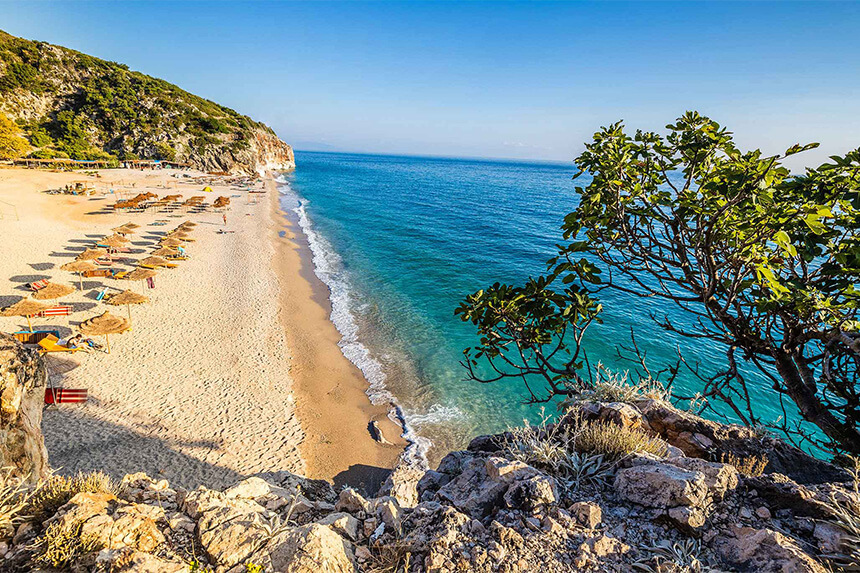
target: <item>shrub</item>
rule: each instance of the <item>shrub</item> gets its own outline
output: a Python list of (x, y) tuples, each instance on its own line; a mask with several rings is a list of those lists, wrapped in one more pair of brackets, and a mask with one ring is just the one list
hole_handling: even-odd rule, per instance
[(753, 477), (761, 476), (769, 461), (766, 455), (756, 456), (738, 456), (732, 453), (720, 455), (720, 462), (731, 465), (735, 467), (737, 471), (746, 476)]
[(66, 568), (82, 556), (102, 548), (97, 536), (81, 534), (83, 522), (79, 522), (69, 525), (63, 525), (60, 521), (50, 524), (41, 537), (32, 548), (34, 553), (33, 560), (40, 565), (57, 568)]
[(24, 155), (30, 150), (30, 144), (21, 135), (20, 130), (16, 124), (7, 118), (4, 114), (0, 113), (0, 159), (15, 159)]
[(651, 436), (640, 429), (630, 428), (611, 423), (601, 422), (580, 422), (574, 437), (574, 446), (577, 452), (603, 455), (607, 460), (617, 461), (635, 453), (646, 453), (664, 457), (667, 452), (667, 444), (658, 437)]
[(843, 530), (844, 534), (841, 545), (838, 551), (824, 556), (830, 565), (837, 571), (856, 571), (860, 561), (860, 458), (850, 458), (853, 462), (854, 467), (849, 469), (853, 477), (853, 496), (849, 494), (845, 499), (841, 500), (831, 493), (830, 500), (826, 502), (833, 516), (829, 523)]
[(82, 492), (116, 494), (119, 486), (108, 476), (101, 472), (94, 472), (89, 474), (79, 474), (71, 478), (57, 475), (51, 476), (39, 485), (29, 502), (27, 509), (37, 520), (41, 521), (53, 515), (58, 509), (69, 501), (75, 495)]

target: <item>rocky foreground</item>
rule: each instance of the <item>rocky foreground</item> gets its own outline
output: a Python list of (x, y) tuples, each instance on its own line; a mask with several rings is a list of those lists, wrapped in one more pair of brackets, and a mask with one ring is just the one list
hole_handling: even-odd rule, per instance
[[(0, 569), (7, 571), (102, 571), (169, 572), (210, 570), (235, 572), (478, 571), (690, 571), (818, 572), (859, 569), (860, 515), (857, 474), (814, 459), (780, 441), (740, 427), (717, 424), (680, 411), (660, 400), (643, 399), (627, 403), (586, 403), (560, 423), (476, 438), (466, 451), (451, 452), (433, 472), (397, 467), (380, 491), (369, 497), (350, 487), (336, 492), (329, 483), (282, 472), (249, 477), (222, 492), (202, 487), (187, 492), (141, 474), (127, 475), (118, 485), (105, 476), (49, 477), (36, 487), (22, 485), (4, 498), (0, 526)], [(4, 456), (32, 455), (34, 436), (22, 412), (28, 394), (41, 391), (39, 357), (9, 344), (0, 358)], [(640, 450), (610, 461), (612, 447), (604, 445), (605, 455), (567, 449), (573, 444), (585, 447), (583, 428), (600, 428), (599, 437), (647, 436)], [(4, 493), (11, 492), (13, 470), (6, 475)], [(12, 442), (29, 444), (16, 451)]]

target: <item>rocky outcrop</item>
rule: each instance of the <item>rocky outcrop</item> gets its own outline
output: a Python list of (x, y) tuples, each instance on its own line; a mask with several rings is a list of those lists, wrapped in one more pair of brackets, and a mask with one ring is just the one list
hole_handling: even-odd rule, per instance
[(35, 351), (26, 349), (11, 336), (0, 334), (0, 468), (12, 468), (12, 474), (34, 481), (45, 476), (48, 469), (48, 458), (41, 430), (42, 413), (47, 372), (44, 362)]
[(74, 159), (161, 159), (180, 162), (205, 171), (250, 174), (293, 169), (295, 165), (292, 149), (267, 126), (235, 111), (184, 91), (178, 87), (115, 63), (88, 56), (60, 46), (18, 38), (0, 31), (0, 113), (22, 122), (27, 136), (38, 157), (70, 157)]

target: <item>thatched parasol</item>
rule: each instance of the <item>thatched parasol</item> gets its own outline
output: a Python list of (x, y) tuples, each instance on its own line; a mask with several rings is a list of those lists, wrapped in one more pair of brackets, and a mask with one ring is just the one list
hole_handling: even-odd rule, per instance
[(124, 246), (125, 244), (130, 242), (130, 240), (118, 234), (115, 234), (99, 240), (99, 244), (107, 245), (107, 246), (115, 248)]
[(123, 235), (128, 234), (132, 234), (136, 231), (132, 228), (131, 228), (123, 226), (119, 226), (112, 229), (113, 232)]
[(168, 247), (175, 247), (180, 245), (183, 243), (179, 239), (173, 238), (165, 238), (160, 241), (161, 246)]
[(219, 196), (213, 203), (213, 208), (220, 208), (224, 207), (229, 206), (230, 202), (230, 198), (223, 196)]
[(77, 261), (85, 261), (97, 259), (108, 254), (107, 249), (99, 247), (89, 248), (79, 254), (76, 258)]
[(91, 271), (97, 268), (94, 264), (87, 260), (77, 260), (65, 264), (60, 267), (63, 270), (79, 274), (80, 289), (83, 290), (82, 281), (83, 273), (87, 271)]
[(167, 195), (163, 197), (163, 200), (171, 202), (177, 201), (177, 200), (182, 198), (182, 195), (178, 194), (170, 194), (172, 195)]
[(149, 298), (143, 295), (134, 292), (130, 290), (126, 290), (122, 292), (112, 296), (105, 301), (107, 304), (116, 305), (123, 305), (127, 306), (129, 323), (131, 323), (131, 318), (130, 305), (135, 304), (140, 304), (148, 302)]
[(130, 229), (136, 229), (140, 227), (140, 226), (132, 222), (128, 222), (124, 224), (121, 226)]
[(151, 256), (143, 259), (139, 261), (139, 265), (156, 266), (165, 266), (171, 263), (167, 260), (159, 256)]
[(159, 257), (168, 256), (175, 256), (179, 254), (179, 251), (175, 249), (166, 247), (162, 247), (150, 253), (154, 256), (161, 256)]
[(190, 237), (189, 233), (182, 231), (173, 231), (168, 233), (164, 236), (165, 238), (186, 239)]
[(40, 302), (27, 298), (23, 298), (16, 303), (5, 308), (0, 312), (0, 316), (21, 316), (26, 317), (29, 329), (32, 333), (32, 326), (30, 321), (30, 317), (50, 308), (50, 306)]
[(178, 226), (180, 227), (192, 227), (192, 228), (197, 226), (197, 223), (195, 223), (191, 221), (185, 221)]
[(106, 339), (107, 352), (110, 353), (109, 335), (122, 333), (130, 328), (130, 320), (112, 315), (109, 311), (89, 319), (80, 324), (79, 329), (82, 333), (89, 336), (98, 335), (104, 335)]
[(38, 300), (54, 300), (68, 295), (76, 290), (73, 286), (50, 282), (45, 286), (31, 295)]

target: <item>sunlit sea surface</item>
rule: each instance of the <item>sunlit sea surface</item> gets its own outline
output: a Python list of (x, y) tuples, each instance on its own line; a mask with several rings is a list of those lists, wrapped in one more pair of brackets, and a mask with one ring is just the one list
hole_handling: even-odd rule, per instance
[[(575, 170), (573, 163), (546, 163), (306, 152), (296, 152), (298, 170), (285, 176), (281, 191), (282, 206), (296, 213), (311, 243), (316, 273), (330, 287), (333, 310), (332, 319), (344, 337), (341, 344), (345, 354), (363, 370), (370, 383), (369, 395), (378, 402), (394, 396), (412, 433), (430, 453), (431, 463), (442, 453), (465, 444), (470, 437), (539, 418), (541, 406), (523, 404), (528, 395), (517, 379), (488, 384), (468, 381), (461, 363), (463, 348), (476, 344), (475, 328), (454, 316), (454, 310), (466, 295), (498, 281), (518, 284), (543, 272), (561, 237), (560, 227), (564, 215), (576, 207), (575, 184), (584, 185), (588, 180), (571, 181)], [(724, 349), (710, 342), (684, 339), (660, 331), (650, 316), (654, 313), (684, 323), (686, 318), (669, 305), (617, 292), (603, 292), (604, 323), (590, 328), (585, 344), (589, 361), (622, 372), (635, 366), (618, 355), (618, 345), (630, 345), (632, 329), (653, 371), (676, 362), (679, 348), (688, 363), (701, 363), (706, 371), (725, 364)], [(774, 420), (784, 413), (778, 403), (764, 394), (765, 383), (749, 372), (761, 414)], [(675, 383), (678, 392), (694, 393), (702, 383), (690, 372), (682, 372)], [(555, 405), (547, 404), (546, 413), (554, 413)]]

